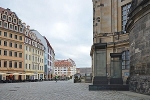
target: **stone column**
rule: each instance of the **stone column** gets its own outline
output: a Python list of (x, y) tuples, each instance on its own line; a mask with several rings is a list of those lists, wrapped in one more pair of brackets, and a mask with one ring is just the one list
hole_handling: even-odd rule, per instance
[(107, 75), (106, 74), (107, 70), (106, 65), (106, 57), (107, 53), (106, 52), (107, 44), (105, 43), (98, 43), (94, 44), (94, 63), (93, 68), (94, 66), (93, 70), (94, 68), (94, 74), (93, 85), (106, 84), (108, 84)]
[(121, 61), (122, 54), (120, 53), (110, 53), (111, 59), (111, 75), (110, 84), (123, 84), (122, 73), (122, 68), (121, 64), (122, 60)]

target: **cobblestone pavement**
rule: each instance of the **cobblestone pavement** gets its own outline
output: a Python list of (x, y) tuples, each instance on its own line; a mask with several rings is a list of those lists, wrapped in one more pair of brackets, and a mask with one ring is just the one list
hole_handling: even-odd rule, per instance
[(0, 84), (0, 100), (150, 100), (150, 99), (126, 94), (122, 93), (124, 92), (114, 91), (89, 91), (88, 88), (89, 83), (74, 83), (71, 81), (58, 81), (57, 83), (54, 81), (45, 81), (41, 82), (35, 82), (17, 83), (10, 83)]

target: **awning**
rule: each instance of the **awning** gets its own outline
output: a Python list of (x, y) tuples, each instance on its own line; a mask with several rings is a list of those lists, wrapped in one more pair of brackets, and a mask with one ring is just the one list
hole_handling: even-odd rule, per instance
[(7, 73), (1, 73), (0, 71), (0, 75), (3, 75)]
[(25, 73), (25, 75), (35, 75), (37, 74), (31, 73)]

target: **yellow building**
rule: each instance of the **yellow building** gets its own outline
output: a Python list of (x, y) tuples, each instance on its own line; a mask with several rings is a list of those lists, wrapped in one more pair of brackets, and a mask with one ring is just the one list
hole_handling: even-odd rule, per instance
[(0, 7), (0, 80), (24, 80), (24, 40), (23, 27), (21, 21), (14, 12), (10, 11), (10, 9), (5, 9)]
[(37, 38), (36, 34), (31, 31), (30, 30), (28, 25), (25, 30), (25, 50), (24, 48), (25, 52), (25, 68), (26, 80), (44, 79), (44, 46), (41, 42), (41, 40)]
[[(131, 0), (93, 0), (93, 45), (92, 45), (90, 54), (92, 59), (92, 63), (93, 79), (94, 81), (94, 77), (98, 76), (102, 76), (112, 78), (122, 77), (124, 83), (129, 75), (130, 64), (129, 49), (129, 34), (125, 32), (125, 27), (128, 17), (127, 17), (131, 4)], [(123, 70), (120, 72), (118, 72), (118, 70)]]

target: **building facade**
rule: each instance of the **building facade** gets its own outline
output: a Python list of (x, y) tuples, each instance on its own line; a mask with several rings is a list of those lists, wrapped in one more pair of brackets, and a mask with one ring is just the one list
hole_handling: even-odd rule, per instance
[(44, 37), (44, 38), (46, 42), (45, 48), (46, 46), (45, 55), (45, 73), (46, 79), (51, 79), (54, 75), (54, 65), (55, 55), (54, 50), (49, 42), (45, 36)]
[(92, 69), (88, 67), (84, 67), (86, 68), (76, 68), (76, 73), (79, 73), (83, 76), (91, 76), (92, 72)]
[(71, 76), (72, 77), (75, 73), (76, 75), (76, 67), (75, 63), (72, 59), (68, 59), (66, 60), (56, 60), (54, 61), (54, 65), (55, 71), (54, 69), (55, 76), (56, 74), (60, 76), (65, 76), (70, 77)]
[(150, 58), (150, 21), (150, 0), (132, 0), (132, 3), (129, 15), (128, 16), (129, 18), (126, 27), (126, 31), (129, 32), (130, 53), (130, 61), (131, 59), (130, 68), (130, 85), (129, 83), (130, 88), (128, 88), (132, 91), (144, 94), (148, 94), (150, 95)]
[(25, 29), (25, 50), (24, 48), (25, 52), (25, 66), (26, 80), (44, 79), (44, 48), (45, 50), (43, 43), (42, 45), (41, 39), (38, 38), (35, 33), (31, 31), (29, 26), (28, 25)]
[(125, 27), (128, 17), (127, 17), (131, 4), (131, 0), (92, 0), (93, 2), (93, 43), (90, 53), (92, 61), (93, 82), (95, 77), (99, 76), (112, 78), (120, 79), (121, 82), (123, 79), (124, 83), (129, 75), (130, 64), (129, 49), (129, 34), (125, 31)]
[(16, 14), (9, 9), (5, 9), (0, 7), (0, 80), (24, 80), (24, 75), (22, 74), (26, 73), (24, 71), (24, 41), (23, 26), (21, 21), (22, 20), (18, 18)]

